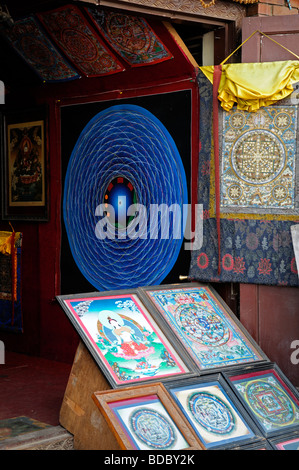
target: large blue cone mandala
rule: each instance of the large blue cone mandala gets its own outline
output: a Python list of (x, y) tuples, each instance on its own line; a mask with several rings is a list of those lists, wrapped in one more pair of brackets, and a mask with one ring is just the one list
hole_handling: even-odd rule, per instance
[[(148, 285), (160, 284), (174, 266), (183, 243), (185, 224), (184, 210), (188, 201), (185, 171), (176, 144), (163, 124), (151, 113), (139, 106), (125, 104), (110, 107), (96, 115), (84, 128), (73, 150), (68, 166), (65, 182), (63, 211), (66, 230), (73, 257), (78, 267), (87, 280), (98, 290), (109, 290)], [(111, 217), (111, 213), (115, 213), (115, 220)]]

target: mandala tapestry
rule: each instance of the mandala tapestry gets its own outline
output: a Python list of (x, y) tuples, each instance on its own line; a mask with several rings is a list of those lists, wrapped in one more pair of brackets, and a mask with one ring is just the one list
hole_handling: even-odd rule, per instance
[(21, 258), (22, 234), (18, 232), (0, 232), (0, 329), (8, 331), (22, 331), (21, 291)]
[(73, 5), (68, 5), (59, 9), (37, 14), (37, 16), (53, 39), (70, 60), (83, 75), (90, 77), (95, 77), (119, 72), (124, 70), (124, 68), (112, 53), (107, 48), (99, 36), (90, 27), (85, 18), (77, 7)]
[(172, 58), (171, 54), (156, 35), (145, 19), (118, 13), (100, 10), (91, 8), (86, 8), (100, 31), (106, 39), (111, 47), (127, 62), (132, 66), (140, 66), (158, 63)]
[(58, 50), (48, 38), (44, 34), (34, 17), (27, 17), (22, 19), (15, 21), (14, 26), (7, 31), (5, 37), (19, 54), (39, 76), (45, 82), (51, 82), (72, 80), (80, 77), (78, 73), (68, 64)]
[[(299, 222), (299, 173), (298, 150), (298, 115), (297, 106), (291, 97), (285, 98), (270, 106), (261, 107), (255, 113), (236, 108), (227, 111), (218, 106), (219, 150), (219, 164), (215, 164), (214, 153), (213, 124), (213, 86), (200, 69), (198, 76), (200, 95), (200, 130), (201, 148), (199, 157), (198, 188), (198, 203), (203, 205), (203, 242), (201, 248), (192, 252), (189, 276), (193, 280), (249, 283), (294, 286), (298, 286), (298, 276), (291, 234), (291, 225)], [(217, 199), (220, 208), (217, 215)], [(217, 168), (219, 173), (217, 182)]]

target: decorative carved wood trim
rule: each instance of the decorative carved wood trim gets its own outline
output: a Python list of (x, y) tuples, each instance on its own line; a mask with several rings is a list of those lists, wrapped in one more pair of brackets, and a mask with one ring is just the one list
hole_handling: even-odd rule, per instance
[(226, 1), (216, 0), (215, 4), (206, 9), (199, 0), (78, 0), (82, 2), (92, 3), (98, 6), (109, 7), (157, 16), (163, 19), (172, 20), (185, 20), (202, 23), (206, 23), (220, 26), (229, 21), (234, 21), (237, 29), (241, 29), (241, 24), (243, 19), (246, 15), (246, 5)]

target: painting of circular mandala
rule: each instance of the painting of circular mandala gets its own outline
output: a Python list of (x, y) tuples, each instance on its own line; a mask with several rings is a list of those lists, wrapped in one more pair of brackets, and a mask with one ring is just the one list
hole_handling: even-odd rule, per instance
[(280, 388), (269, 382), (261, 380), (250, 382), (246, 385), (245, 393), (245, 397), (248, 402), (254, 411), (259, 417), (275, 426), (285, 426), (294, 423), (296, 416), (296, 411), (294, 405), (284, 391)]
[(169, 449), (176, 443), (176, 437), (175, 430), (171, 423), (163, 416), (159, 412), (145, 408), (142, 408), (132, 413), (130, 420), (132, 429), (141, 441), (152, 448), (161, 449)]
[(183, 332), (194, 341), (203, 344), (213, 346), (220, 346), (228, 342), (230, 335), (229, 329), (225, 322), (221, 318), (220, 316), (206, 307), (195, 303), (187, 305), (180, 305), (175, 312), (175, 316), (178, 323), (181, 327)]
[(254, 207), (261, 209), (270, 209), (274, 212), (282, 208), (287, 209), (294, 209), (295, 193), (295, 182), (294, 171), (296, 151), (296, 129), (297, 111), (295, 106), (263, 107), (255, 113), (250, 113), (238, 110), (223, 114), (222, 160), (221, 197), (221, 203), (223, 207), (248, 209)]
[(180, 155), (173, 139), (162, 123), (151, 113), (140, 106), (125, 104), (109, 107), (92, 118), (82, 131), (73, 150), (67, 169), (64, 192), (64, 220), (69, 243), (74, 260), (84, 276), (97, 290), (108, 290), (158, 284), (164, 279), (174, 266), (183, 243), (185, 223), (184, 208), (188, 200), (186, 176)]
[(199, 392), (191, 394), (188, 398), (188, 406), (194, 418), (203, 428), (212, 433), (219, 434), (229, 434), (235, 428), (235, 420), (233, 415), (227, 404), (217, 396), (206, 392)]

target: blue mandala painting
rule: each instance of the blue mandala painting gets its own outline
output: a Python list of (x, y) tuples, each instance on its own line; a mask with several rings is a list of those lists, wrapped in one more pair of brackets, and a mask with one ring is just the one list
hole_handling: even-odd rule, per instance
[(161, 122), (152, 114), (142, 107), (134, 105), (119, 105), (110, 107), (96, 115), (86, 126), (79, 137), (73, 151), (68, 165), (65, 183), (63, 208), (64, 220), (70, 247), (77, 266), (88, 281), (99, 290), (108, 290), (158, 284), (164, 279), (174, 266), (182, 245), (184, 234), (184, 208), (188, 201), (186, 177), (182, 161), (174, 140)]

